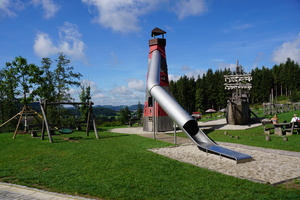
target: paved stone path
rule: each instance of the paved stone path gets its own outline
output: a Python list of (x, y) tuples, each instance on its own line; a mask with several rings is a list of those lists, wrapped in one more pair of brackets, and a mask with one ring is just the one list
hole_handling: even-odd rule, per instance
[(87, 198), (86, 198), (60, 194), (36, 189), (18, 185), (0, 182), (0, 199), (3, 200), (91, 200)]

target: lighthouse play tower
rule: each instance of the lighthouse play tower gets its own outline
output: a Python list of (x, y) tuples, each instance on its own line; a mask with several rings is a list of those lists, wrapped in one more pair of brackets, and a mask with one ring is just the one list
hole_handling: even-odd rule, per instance
[[(146, 131), (151, 132), (155, 130), (156, 132), (160, 132), (173, 130), (173, 121), (168, 115), (150, 94), (148, 90), (146, 90), (146, 97), (144, 107), (144, 121), (143, 130)], [(166, 42), (163, 35), (167, 33), (159, 28), (154, 28), (151, 35), (154, 39), (149, 40), (149, 44), (148, 69), (147, 78), (148, 80), (149, 66), (150, 62), (151, 64), (152, 54), (154, 50), (159, 50), (161, 56), (160, 73), (160, 77), (159, 84), (166, 92), (170, 93), (169, 87), (168, 72), (165, 50)], [(161, 35), (163, 38), (156, 38), (154, 37)]]

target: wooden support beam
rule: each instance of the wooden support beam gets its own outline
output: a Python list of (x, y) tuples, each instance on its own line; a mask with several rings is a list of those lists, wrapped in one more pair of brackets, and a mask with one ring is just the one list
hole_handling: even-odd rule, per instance
[(97, 139), (99, 139), (99, 137), (97, 129), (94, 115), (92, 105), (91, 103), (89, 106), (89, 109), (91, 113), (92, 120), (94, 132)]
[(87, 126), (86, 131), (86, 135), (89, 136), (90, 121), (91, 115), (91, 106), (89, 103), (89, 110), (87, 118), (87, 124), (86, 128)]
[(13, 139), (17, 138), (16, 137), (17, 132), (22, 118), (23, 113), (25, 109), (25, 105), (22, 110), (19, 114), (20, 114), (20, 119), (19, 117), (18, 123), (13, 136)]
[[(47, 119), (46, 114), (46, 113), (43, 106), (41, 102), (40, 101), (40, 105), (43, 116), (44, 117), (44, 121), (48, 135), (48, 136), (50, 143), (53, 143), (52, 137), (50, 131), (50, 130)], [(42, 131), (42, 139), (44, 138), (44, 134)], [(45, 108), (47, 104), (46, 105), (46, 100), (45, 103)]]
[(0, 126), (1, 128), (3, 126), (15, 118), (19, 115), (20, 115), (21, 112), (18, 113), (14, 116), (2, 124)]
[(52, 139), (49, 129), (48, 131), (49, 127), (46, 116), (47, 105), (87, 105), (89, 106), (89, 110), (87, 119), (86, 124), (87, 122), (86, 131), (86, 135), (89, 136), (90, 123), (92, 120), (94, 132), (97, 139), (99, 139), (99, 137), (98, 133), (94, 116), (93, 111), (92, 105), (95, 103), (91, 102), (47, 102), (47, 100), (44, 101), (44, 106), (42, 106), (42, 101), (40, 100), (41, 109), (43, 114), (44, 124), (43, 122), (42, 133), (42, 140), (44, 137), (44, 126), (45, 124), (48, 133), (49, 139), (49, 141), (51, 137), (51, 141), (52, 143)]

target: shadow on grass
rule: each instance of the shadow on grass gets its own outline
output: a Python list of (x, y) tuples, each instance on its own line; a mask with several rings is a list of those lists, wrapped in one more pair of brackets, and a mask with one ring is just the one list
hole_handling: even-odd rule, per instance
[(119, 135), (106, 135), (99, 138), (101, 139), (114, 138), (122, 137), (126, 136), (130, 136), (130, 134), (121, 134)]
[(203, 132), (207, 135), (215, 130), (213, 129), (202, 129)]
[(115, 135), (111, 135), (99, 136), (99, 139), (98, 139), (94, 137), (88, 137), (90, 138), (86, 137), (77, 136), (71, 137), (64, 137), (63, 133), (62, 135), (56, 135), (60, 137), (58, 138), (63, 140), (55, 140), (55, 143), (59, 143), (71, 141), (69, 142), (77, 142), (91, 140), (97, 140), (113, 138), (117, 138), (121, 137), (130, 136), (130, 134)]

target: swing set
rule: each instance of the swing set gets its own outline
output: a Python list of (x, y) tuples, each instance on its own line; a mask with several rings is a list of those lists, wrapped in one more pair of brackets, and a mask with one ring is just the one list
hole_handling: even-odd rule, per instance
[[(55, 126), (49, 124), (48, 118), (47, 115), (47, 110), (48, 106), (52, 105), (56, 106), (67, 105), (74, 105), (72, 106), (81, 105), (87, 105), (88, 107), (88, 112), (86, 124), (86, 135), (89, 136), (89, 133), (91, 125), (93, 125), (94, 132), (97, 139), (99, 139), (98, 131), (97, 130), (94, 115), (92, 106), (94, 102), (47, 102), (47, 100), (41, 101), (40, 99), (40, 107), (42, 112), (42, 116), (34, 110), (32, 109), (28, 106), (24, 106), (22, 110), (4, 123), (0, 125), (0, 127), (4, 126), (6, 124), (17, 117), (20, 116), (19, 120), (18, 121), (17, 126), (13, 135), (13, 139), (15, 139), (23, 116), (25, 117), (25, 130), (26, 132), (28, 127), (33, 127), (37, 125), (33, 125), (29, 126), (27, 124), (27, 119), (26, 121), (27, 116), (32, 115), (36, 120), (41, 123), (42, 128), (41, 133), (42, 131), (41, 138), (43, 140), (44, 140), (45, 134), (46, 131), (47, 133), (50, 143), (53, 143), (52, 134), (51, 130), (52, 131), (56, 130), (61, 133), (64, 134), (69, 134), (73, 133), (73, 129), (69, 127), (61, 127), (59, 128)], [(32, 134), (34, 134), (39, 131), (37, 130), (31, 130)], [(39, 117), (43, 121), (41, 122), (40, 122)], [(53, 126), (54, 130), (50, 128)], [(39, 118), (37, 118), (38, 115)]]

